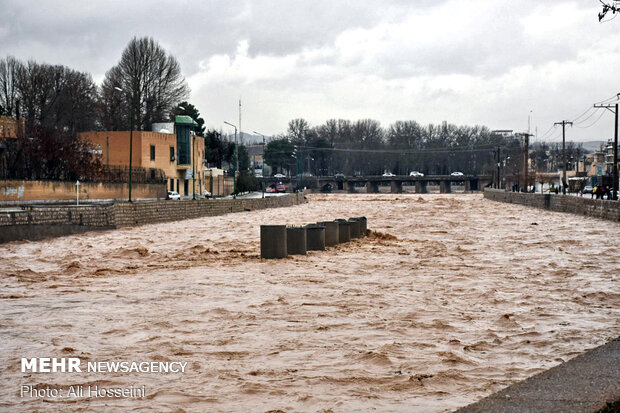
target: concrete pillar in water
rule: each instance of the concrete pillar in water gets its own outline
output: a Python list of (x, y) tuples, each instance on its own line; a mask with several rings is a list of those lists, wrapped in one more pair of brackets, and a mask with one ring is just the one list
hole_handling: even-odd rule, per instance
[(440, 180), (440, 193), (451, 193), (451, 182), (442, 180), (441, 182)]
[(402, 193), (402, 182), (393, 180), (392, 182), (391, 180), (391, 193)]
[(339, 232), (339, 243), (349, 242), (351, 239), (350, 226), (351, 224), (345, 219), (337, 219)]
[(478, 180), (477, 178), (473, 178), (466, 181), (465, 182), (465, 190), (468, 191), (478, 191)]
[(377, 182), (369, 181), (367, 183), (367, 193), (378, 193), (379, 191)]
[(356, 238), (360, 238), (361, 236), (361, 224), (359, 220), (355, 218), (351, 218), (347, 221), (350, 223), (350, 233), (351, 239)]
[(260, 238), (261, 258), (269, 259), (282, 258), (287, 257), (287, 231), (285, 225), (261, 225), (260, 230)]
[(347, 191), (350, 193), (354, 193), (356, 192), (355, 187), (355, 182), (347, 181)]
[(306, 228), (304, 227), (286, 227), (286, 237), (287, 251), (289, 255), (305, 255), (307, 251)]
[(427, 193), (427, 182), (425, 181), (416, 181), (415, 184), (415, 192), (420, 194), (425, 193)]
[(306, 230), (307, 250), (324, 250), (326, 242), (325, 239), (325, 227), (321, 225), (314, 224), (310, 224), (306, 226)]
[(334, 221), (326, 221), (324, 222), (318, 222), (318, 224), (325, 227), (325, 246), (333, 246), (339, 243), (339, 226), (338, 222)]
[(359, 221), (360, 221), (360, 229), (361, 235), (362, 237), (367, 235), (367, 218), (363, 216), (361, 217), (353, 217), (356, 219)]

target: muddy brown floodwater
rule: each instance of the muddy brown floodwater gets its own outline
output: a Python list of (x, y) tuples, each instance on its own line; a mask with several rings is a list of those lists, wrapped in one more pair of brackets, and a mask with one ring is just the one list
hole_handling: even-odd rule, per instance
[[(77, 235), (43, 241), (0, 245), (0, 411), (93, 411), (331, 411), (335, 412), (400, 411), (450, 411), (573, 357), (620, 335), (620, 230), (620, 224), (484, 200), (481, 195), (312, 195), (304, 205)], [(322, 251), (275, 261), (259, 260), (259, 225), (264, 224), (296, 224), (366, 215), (369, 227), (381, 233)], [(78, 357), (85, 361), (188, 361), (185, 374), (21, 373), (20, 357)], [(146, 399), (55, 398), (20, 398), (20, 385), (66, 389), (72, 385), (99, 385), (103, 387), (146, 386)]]

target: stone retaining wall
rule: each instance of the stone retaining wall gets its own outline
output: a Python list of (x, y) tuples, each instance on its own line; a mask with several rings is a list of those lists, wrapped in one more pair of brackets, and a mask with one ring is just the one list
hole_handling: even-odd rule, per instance
[(509, 192), (501, 190), (486, 188), (484, 191), (484, 198), (500, 202), (512, 203), (550, 210), (556, 212), (563, 212), (577, 214), (618, 222), (620, 222), (620, 202), (616, 201), (602, 200), (593, 199), (568, 195), (552, 194), (540, 194)]
[(139, 225), (158, 222), (170, 221), (207, 216), (224, 215), (222, 214), (269, 208), (284, 207), (300, 204), (304, 202), (304, 197), (302, 193), (294, 193), (281, 196), (261, 198), (247, 199), (181, 201), (164, 201), (133, 203), (114, 203), (114, 225), (117, 227)]
[(46, 206), (42, 207), (32, 206), (20, 211), (0, 212), (0, 243), (18, 240), (33, 240), (94, 230), (100, 230), (201, 217), (221, 215), (228, 213), (247, 211), (259, 209), (293, 206), (305, 202), (303, 192), (272, 197), (249, 199), (234, 199), (134, 202), (130, 203), (125, 202), (105, 205), (63, 206)]

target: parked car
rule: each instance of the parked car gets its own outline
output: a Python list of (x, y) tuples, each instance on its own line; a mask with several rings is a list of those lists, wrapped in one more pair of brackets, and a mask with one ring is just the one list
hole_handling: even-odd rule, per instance
[(593, 186), (589, 185), (585, 185), (582, 192), (584, 194), (591, 194), (593, 191)]
[(389, 172), (386, 172), (381, 176), (386, 177), (394, 177), (395, 175), (393, 173)]
[(459, 171), (455, 172), (453, 172), (452, 171), (451, 176), (463, 176), (465, 175), (461, 172), (457, 172)]
[(286, 192), (286, 188), (284, 184), (281, 182), (276, 185), (276, 191), (279, 192)]
[(265, 192), (268, 193), (276, 193), (277, 191), (275, 186), (273, 185), (266, 187)]
[(211, 198), (212, 196), (212, 195), (209, 191), (205, 189), (202, 194), (204, 198)]
[(418, 171), (411, 171), (409, 175), (413, 177), (423, 177), (424, 175), (424, 174)]
[(174, 191), (168, 191), (166, 199), (173, 200), (180, 200), (181, 198), (178, 192)]
[(273, 177), (278, 178), (285, 178), (286, 176), (284, 174), (278, 173), (274, 175), (273, 176)]
[(344, 179), (345, 177), (346, 176), (342, 173), (336, 173), (334, 176), (334, 178), (339, 179)]

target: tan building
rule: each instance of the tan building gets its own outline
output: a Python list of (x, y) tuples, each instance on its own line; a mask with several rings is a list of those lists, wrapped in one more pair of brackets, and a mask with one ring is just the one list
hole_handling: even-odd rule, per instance
[(596, 176), (602, 176), (605, 172), (605, 152), (601, 151), (599, 151), (586, 155), (586, 165), (590, 165), (587, 169), (587, 176), (591, 177)]
[(12, 117), (6, 116), (0, 116), (0, 138), (17, 138), (17, 130), (19, 126), (23, 131), (25, 127), (25, 120), (23, 117), (18, 120)]
[[(205, 147), (204, 138), (195, 135), (193, 131), (194, 121), (188, 116), (177, 116), (174, 125), (174, 133), (133, 131), (132, 168), (158, 169), (164, 172), (167, 189), (177, 191), (182, 196), (192, 196), (194, 189), (198, 197), (206, 188), (204, 182), (204, 159)], [(101, 155), (101, 161), (104, 166), (112, 166), (129, 167), (129, 153), (130, 131), (125, 131), (83, 132), (80, 136), (98, 146), (98, 150)]]

